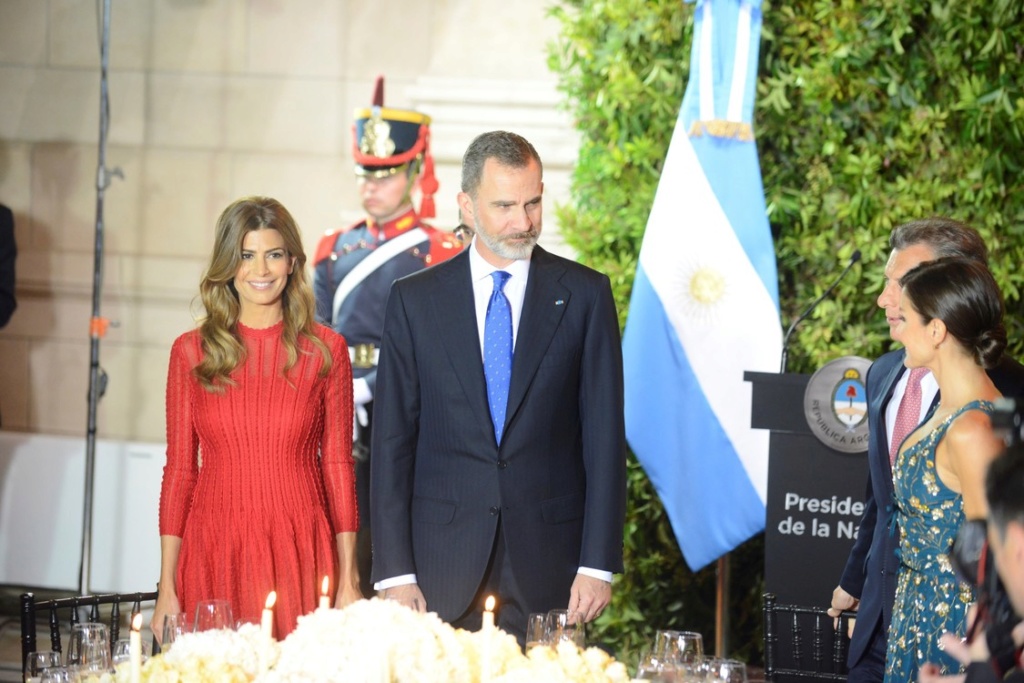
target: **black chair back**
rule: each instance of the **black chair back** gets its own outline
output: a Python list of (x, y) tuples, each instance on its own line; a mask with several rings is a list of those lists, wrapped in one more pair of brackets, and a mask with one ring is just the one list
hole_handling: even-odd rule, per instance
[(790, 681), (847, 681), (846, 654), (849, 647), (849, 630), (850, 620), (856, 617), (856, 612), (844, 611), (835, 626), (825, 607), (813, 607), (779, 604), (774, 594), (765, 592), (763, 599), (765, 670), (766, 683), (782, 683)]
[(157, 600), (157, 591), (120, 594), (115, 593), (61, 598), (37, 602), (33, 593), (23, 593), (20, 598), (21, 612), (21, 642), (23, 675), (29, 654), (37, 651), (37, 619), (42, 614), (46, 614), (49, 630), (50, 644), (48, 649), (58, 652), (63, 652), (62, 639), (62, 627), (69, 631), (75, 625), (81, 622), (79, 608), (87, 608), (87, 622), (100, 622), (101, 618), (100, 606), (110, 605), (109, 627), (111, 647), (119, 639), (121, 623), (121, 605), (130, 605), (131, 618), (140, 611), (143, 603)]

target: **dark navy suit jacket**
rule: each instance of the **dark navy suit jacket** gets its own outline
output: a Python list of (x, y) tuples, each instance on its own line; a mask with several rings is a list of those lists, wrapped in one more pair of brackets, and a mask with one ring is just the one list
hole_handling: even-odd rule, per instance
[[(848, 655), (849, 666), (853, 667), (862, 657), (875, 637), (886, 638), (895, 597), (898, 561), (899, 530), (890, 522), (893, 510), (893, 481), (885, 422), (885, 413), (895, 387), (904, 371), (905, 350), (899, 349), (885, 354), (877, 359), (868, 370), (866, 381), (870, 434), (868, 454), (869, 472), (865, 507), (857, 537), (840, 581), (840, 586), (860, 601), (857, 620)], [(1004, 396), (1024, 396), (1024, 366), (1004, 355), (1002, 362), (988, 373)]]
[(521, 593), (519, 597), (524, 614), (565, 606), (579, 566), (621, 572), (625, 497), (625, 452), (621, 348), (617, 318), (608, 277), (536, 247), (533, 252), (515, 348), (504, 433), (500, 446), (496, 443), (487, 400), (471, 278), (468, 249), (445, 262), (395, 282), (388, 301), (378, 373), (371, 460), (371, 518), (374, 582), (415, 572), (429, 609), (448, 621), (461, 618), (471, 607), (481, 586), (498, 528), (503, 534), (506, 552)]

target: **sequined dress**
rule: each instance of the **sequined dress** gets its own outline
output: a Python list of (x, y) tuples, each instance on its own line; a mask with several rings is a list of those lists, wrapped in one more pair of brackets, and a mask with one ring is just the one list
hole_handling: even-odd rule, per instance
[(944, 632), (966, 633), (966, 610), (974, 598), (972, 590), (957, 578), (950, 562), (949, 553), (964, 518), (962, 496), (946, 487), (936, 473), (935, 455), (937, 447), (954, 419), (967, 410), (980, 410), (991, 415), (994, 405), (987, 401), (974, 401), (965, 405), (947, 418), (933, 431), (898, 455), (894, 468), (895, 517), (901, 533), (896, 595), (888, 637), (885, 683), (905, 683), (916, 681), (921, 664), (927, 662), (938, 664), (944, 673), (958, 673), (961, 664), (938, 648), (938, 638)]
[(246, 350), (246, 360), (230, 375), (236, 384), (219, 393), (207, 392), (190, 373), (203, 355), (197, 330), (181, 335), (172, 346), (167, 389), (168, 448), (160, 501), (160, 534), (181, 537), (176, 584), (182, 611), (191, 616), (199, 599), (229, 599), (236, 621), (258, 623), (269, 591), (276, 590), (275, 635), (281, 639), (294, 629), (298, 616), (315, 610), (324, 574), (330, 576), (332, 590), (336, 588), (337, 564), (336, 534), (358, 528), (351, 443), (352, 397), (350, 361), (344, 338), (325, 327), (317, 326), (317, 334), (327, 345), (334, 363), (326, 377), (319, 377), (322, 355), (308, 340), (300, 338), (298, 361), (285, 378), (282, 373), (286, 353), (281, 338), (283, 323), (262, 330), (237, 326)]

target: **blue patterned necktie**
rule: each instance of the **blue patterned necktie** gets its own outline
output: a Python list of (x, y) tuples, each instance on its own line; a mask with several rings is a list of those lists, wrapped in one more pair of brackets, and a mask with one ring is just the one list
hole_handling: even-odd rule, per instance
[(484, 335), (484, 372), (487, 388), (489, 405), (497, 444), (500, 444), (505, 420), (512, 365), (512, 321), (510, 304), (502, 289), (510, 277), (509, 273), (499, 270), (492, 273), (494, 285), (485, 316)]

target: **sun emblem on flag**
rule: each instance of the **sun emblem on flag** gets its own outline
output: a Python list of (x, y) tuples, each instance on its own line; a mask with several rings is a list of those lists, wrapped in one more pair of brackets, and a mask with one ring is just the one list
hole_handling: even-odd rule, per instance
[(681, 275), (678, 285), (682, 295), (681, 300), (684, 304), (687, 317), (704, 322), (711, 322), (718, 312), (719, 305), (728, 294), (728, 281), (724, 273), (713, 265), (705, 263), (689, 265)]
[(701, 267), (691, 274), (689, 288), (692, 299), (703, 305), (712, 305), (721, 299), (724, 294), (726, 282), (724, 276), (715, 270), (707, 267)]

